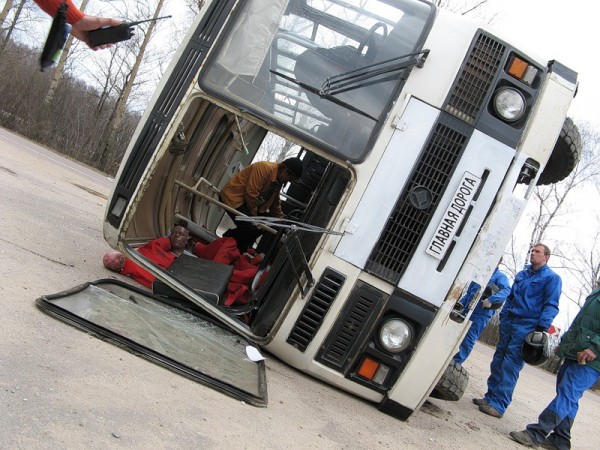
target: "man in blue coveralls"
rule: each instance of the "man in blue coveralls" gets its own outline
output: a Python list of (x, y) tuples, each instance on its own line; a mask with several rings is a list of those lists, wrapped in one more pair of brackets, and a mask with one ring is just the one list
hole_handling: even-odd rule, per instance
[(492, 317), (497, 309), (499, 309), (505, 301), (510, 292), (511, 287), (507, 276), (496, 267), (488, 283), (497, 286), (499, 290), (493, 295), (479, 301), (473, 311), (470, 317), (471, 325), (468, 331), (460, 345), (459, 350), (453, 358), (456, 363), (461, 364), (465, 361), (470, 354), (477, 340)]
[(561, 278), (547, 266), (551, 251), (545, 244), (537, 243), (532, 247), (530, 255), (530, 265), (516, 275), (511, 291), (500, 315), (500, 337), (490, 367), (490, 375), (487, 381), (488, 389), (484, 398), (474, 398), (473, 402), (478, 406), (480, 411), (493, 417), (501, 418), (510, 403), (520, 372), (524, 365), (524, 361), (521, 355), (521, 349), (526, 336), (533, 331), (546, 331), (557, 314), (562, 285)]

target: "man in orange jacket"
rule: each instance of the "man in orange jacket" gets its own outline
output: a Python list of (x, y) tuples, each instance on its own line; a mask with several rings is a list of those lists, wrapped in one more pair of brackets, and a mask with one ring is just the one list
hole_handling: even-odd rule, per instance
[[(221, 202), (247, 216), (259, 216), (263, 215), (280, 218), (284, 217), (279, 198), (281, 188), (287, 183), (295, 181), (301, 177), (303, 168), (301, 159), (294, 157), (287, 159), (280, 163), (262, 161), (253, 163), (234, 176), (220, 191), (220, 198)], [(263, 231), (250, 222), (235, 221), (236, 213), (226, 212), (235, 222), (236, 228), (231, 229), (224, 233), (222, 237), (233, 237), (236, 241), (241, 255), (253, 245), (257, 238), (262, 235)]]

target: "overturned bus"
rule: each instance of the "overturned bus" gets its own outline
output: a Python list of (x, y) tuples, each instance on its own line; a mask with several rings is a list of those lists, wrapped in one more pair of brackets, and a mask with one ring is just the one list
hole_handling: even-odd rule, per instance
[[(157, 277), (154, 292), (142, 296), (178, 299), (174, 307), (192, 310), (309, 375), (374, 403), (382, 411), (405, 420), (432, 394), (452, 401), (461, 397), (469, 374), (450, 361), (470, 323), (451, 315), (454, 304), (469, 291), (469, 312), (473, 308), (502, 254), (535, 186), (558, 182), (569, 174), (578, 160), (578, 135), (566, 112), (577, 88), (577, 74), (557, 61), (541, 59), (529, 53), (524, 42), (509, 42), (483, 24), (440, 10), (425, 0), (215, 0), (206, 2), (172, 62), (133, 137), (119, 171), (107, 207), (104, 228), (106, 240)], [(236, 172), (257, 160), (281, 161), (292, 154), (302, 159), (303, 176), (282, 189), (281, 202), (289, 220), (280, 222), (255, 219), (256, 226), (268, 227), (256, 250), (264, 255), (242, 303), (225, 302), (232, 271), (227, 265), (191, 256), (165, 270), (135, 251), (139, 245), (168, 233), (175, 220), (186, 220), (194, 244), (211, 245), (233, 224), (225, 224), (227, 206), (219, 201), (219, 191)], [(110, 287), (117, 298), (132, 295)]]

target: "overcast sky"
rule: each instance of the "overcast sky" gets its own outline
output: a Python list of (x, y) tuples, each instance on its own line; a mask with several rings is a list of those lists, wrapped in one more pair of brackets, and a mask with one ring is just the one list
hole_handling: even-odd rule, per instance
[(593, 0), (488, 0), (487, 10), (499, 12), (492, 26), (514, 38), (514, 43), (523, 42), (522, 49), (526, 51), (530, 49), (537, 54), (549, 60), (555, 59), (579, 73), (579, 90), (568, 114), (576, 120), (584, 120), (600, 126), (600, 118), (597, 112), (597, 108), (600, 101), (600, 86), (598, 79), (600, 68), (600, 27), (597, 2)]

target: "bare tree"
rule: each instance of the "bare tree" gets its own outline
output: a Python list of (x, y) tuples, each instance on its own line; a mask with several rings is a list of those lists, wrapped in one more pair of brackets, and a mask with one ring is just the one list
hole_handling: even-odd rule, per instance
[[(515, 239), (511, 240), (510, 247), (507, 251), (510, 255), (506, 260), (507, 266), (511, 266), (511, 270), (519, 271), (527, 261), (519, 266), (517, 254), (528, 254), (528, 250), (533, 244), (551, 239), (557, 241), (554, 253), (561, 258), (566, 255), (560, 248), (560, 240), (550, 238), (550, 231), (565, 227), (566, 220), (575, 214), (575, 205), (567, 200), (571, 197), (572, 193), (587, 186), (596, 186), (600, 181), (600, 133), (592, 128), (589, 123), (577, 123), (581, 137), (582, 149), (579, 163), (567, 178), (560, 182), (552, 185), (536, 187), (533, 194), (533, 202), (535, 209), (529, 216), (531, 229), (528, 241), (525, 245), (525, 249), (519, 248)], [(509, 263), (514, 261), (514, 267)]]
[[(575, 284), (570, 292), (564, 292), (565, 296), (576, 305), (581, 306), (583, 301), (592, 290), (598, 287), (598, 277), (600, 273), (600, 234), (595, 228), (589, 238), (578, 234), (570, 234), (573, 238), (563, 259), (565, 269), (571, 274)], [(600, 181), (600, 132), (592, 127), (589, 123), (579, 124), (583, 147), (582, 161), (577, 169), (580, 182), (575, 186), (581, 194), (579, 198), (586, 198), (598, 192)], [(589, 202), (580, 202), (582, 208), (589, 209)], [(596, 215), (595, 222), (599, 220), (600, 216)]]
[[(596, 231), (591, 239), (591, 243), (583, 243), (579, 242), (573, 243), (571, 251), (569, 253), (569, 258), (565, 258), (565, 268), (579, 284), (572, 289), (572, 292), (565, 292), (564, 295), (577, 306), (581, 307), (583, 302), (590, 292), (599, 286), (600, 266), (600, 232)], [(596, 221), (600, 220), (600, 216), (596, 215)]]
[[(118, 89), (118, 93), (116, 103), (108, 122), (106, 131), (103, 139), (99, 140), (99, 146), (97, 154), (98, 166), (102, 171), (105, 168), (112, 148), (115, 147), (118, 140), (118, 134), (121, 127), (128, 102), (136, 81), (147, 48), (158, 22), (153, 21), (148, 23), (147, 28), (140, 43), (136, 40), (130, 41), (128, 45), (132, 51), (130, 54), (135, 56), (133, 63), (122, 75), (123, 84)], [(154, 10), (152, 18), (155, 19), (160, 16), (165, 0), (158, 0), (153, 8), (148, 2), (137, 2), (136, 8), (142, 12), (141, 17), (147, 17), (146, 12)], [(123, 69), (127, 66), (125, 57), (123, 63), (119, 66)]]
[(185, 0), (185, 4), (186, 6), (192, 14), (194, 16), (198, 14), (205, 2), (204, 0)]
[(472, 16), (477, 15), (491, 23), (494, 19), (496, 15), (496, 12), (490, 12), (486, 7), (489, 0), (431, 0), (433, 4), (434, 4), (440, 8), (450, 11), (454, 13), (466, 16)]
[[(71, 47), (73, 43), (73, 36), (69, 35), (63, 49), (62, 53), (56, 66), (53, 72), (52, 78), (48, 92), (43, 103), (47, 105), (52, 102), (60, 81), (63, 76), (68, 55), (69, 55)], [(89, 0), (83, 0), (79, 8), (83, 13), (88, 5)]]
[(300, 150), (300, 147), (285, 139), (269, 131), (262, 142), (259, 150), (256, 155), (255, 160), (280, 162), (289, 157), (297, 155)]
[(7, 17), (9, 12), (13, 5), (13, 0), (6, 0), (6, 1), (2, 10), (0, 13), (0, 29), (2, 29), (4, 22)]
[[(22, 11), (25, 5), (26, 0), (22, 0), (18, 6), (12, 21), (8, 28), (3, 40), (0, 46), (0, 55), (2, 55), (5, 51), (7, 44), (10, 40), (12, 35), (19, 20)], [(5, 9), (6, 7), (8, 5), (5, 5)]]
[(530, 242), (533, 243), (542, 241), (548, 228), (552, 226), (555, 219), (569, 212), (562, 209), (569, 194), (578, 188), (589, 183), (597, 183), (600, 179), (600, 150), (599, 146), (600, 138), (597, 132), (593, 130), (589, 124), (578, 124), (579, 131), (582, 139), (582, 151), (579, 163), (570, 175), (564, 181), (548, 186), (540, 186), (536, 188), (534, 195), (537, 201), (538, 207)]
[[(138, 51), (136, 59), (130, 72), (127, 77), (127, 81), (121, 93), (116, 109), (116, 113), (113, 122), (110, 124), (111, 128), (111, 135), (116, 133), (123, 119), (126, 106), (143, 59), (144, 55), (157, 23), (153, 21), (149, 23)], [(158, 0), (152, 19), (156, 19), (160, 16), (165, 0)]]

